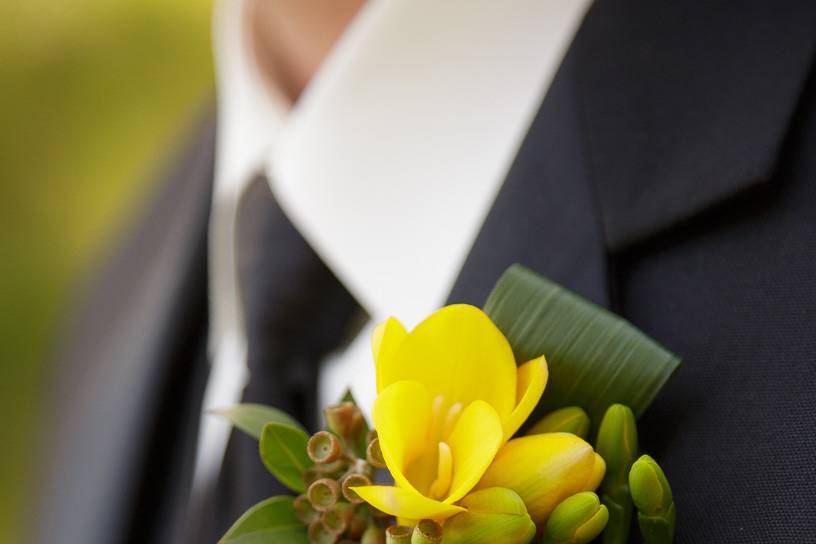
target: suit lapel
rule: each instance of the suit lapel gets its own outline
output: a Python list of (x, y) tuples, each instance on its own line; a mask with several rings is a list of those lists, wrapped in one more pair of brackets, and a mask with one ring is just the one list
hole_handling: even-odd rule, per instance
[(612, 250), (621, 249), (682, 222), (754, 186), (768, 182), (774, 170), (777, 154), (789, 125), (813, 59), (816, 22), (794, 1), (693, 2), (600, 0), (591, 9), (573, 45), (578, 92), (590, 148), (590, 167), (606, 241)]
[(573, 45), (569, 50), (523, 143), (498, 196), (464, 265), (450, 296), (450, 302), (465, 302), (481, 306), (499, 275), (513, 263), (519, 262), (580, 293), (599, 304), (608, 305), (605, 253), (602, 233), (591, 189), (589, 151), (582, 124), (577, 88), (576, 58)]
[(763, 2), (734, 3), (598, 0), (588, 13), (538, 113), (452, 291), (450, 300), (481, 305), (500, 273), (515, 261), (526, 265), (601, 305), (610, 305), (606, 255), (640, 242), (769, 180), (813, 58), (816, 22), (800, 16), (792, 1), (788, 10)]

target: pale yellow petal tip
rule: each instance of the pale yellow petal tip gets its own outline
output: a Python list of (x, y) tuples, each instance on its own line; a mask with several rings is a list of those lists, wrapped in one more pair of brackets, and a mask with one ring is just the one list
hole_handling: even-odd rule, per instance
[(414, 491), (391, 486), (362, 486), (350, 488), (366, 502), (384, 513), (401, 518), (414, 519), (426, 519), (443, 520), (466, 510), (462, 507), (448, 504), (425, 497)]
[(509, 440), (527, 419), (537, 405), (546, 387), (549, 373), (546, 359), (544, 355), (525, 363), (518, 368), (517, 375), (517, 403), (510, 415), (503, 423), (504, 429), (504, 439)]

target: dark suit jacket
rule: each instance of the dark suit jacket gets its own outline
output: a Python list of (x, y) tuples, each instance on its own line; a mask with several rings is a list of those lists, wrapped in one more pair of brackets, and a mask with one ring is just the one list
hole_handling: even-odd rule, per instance
[[(673, 485), (678, 511), (678, 542), (811, 542), (816, 540), (816, 511), (812, 506), (816, 474), (816, 3), (804, 0), (711, 2), (597, 0), (584, 22), (536, 118), (454, 288), (450, 299), (481, 305), (500, 272), (518, 261), (620, 314), (683, 357), (686, 362), (640, 423), (643, 448), (661, 461)], [(57, 417), (46, 466), (51, 475), (37, 521), (41, 542), (75, 544), (182, 541), (187, 490), (200, 396), (206, 376), (207, 285), (206, 240), (213, 158), (213, 127), (208, 124), (162, 186), (143, 222), (97, 281), (61, 355)], [(316, 362), (345, 332), (357, 311), (355, 304), (273, 206), (253, 235), (277, 237), (283, 249), (274, 259), (243, 264), (265, 271), (268, 287), (248, 310), (263, 317), (264, 326), (250, 330), (251, 399), (281, 405), (307, 420), (313, 407)], [(271, 476), (264, 474), (250, 440), (234, 437), (220, 484), (207, 513), (192, 520), (200, 542), (212, 541), (241, 510), (275, 491)]]

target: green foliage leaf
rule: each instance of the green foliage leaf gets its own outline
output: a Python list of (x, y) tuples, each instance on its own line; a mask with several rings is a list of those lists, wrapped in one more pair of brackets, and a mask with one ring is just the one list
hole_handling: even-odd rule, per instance
[(263, 530), (219, 541), (219, 544), (308, 544), (308, 539), (305, 527), (302, 526), (298, 528), (290, 527), (282, 527)]
[(269, 538), (262, 540), (252, 540), (262, 532), (266, 538), (268, 533), (275, 531), (282, 535), (289, 534), (294, 530), (304, 533), (303, 525), (297, 518), (291, 497), (278, 496), (263, 501), (251, 507), (239, 518), (225, 534), (218, 544), (233, 544), (237, 542), (284, 542), (284, 540), (276, 540)]
[(273, 407), (259, 404), (239, 404), (226, 409), (213, 411), (214, 414), (220, 415), (226, 418), (237, 428), (259, 441), (263, 429), (266, 424), (270, 422), (275, 422), (285, 424), (305, 431), (299, 422), (284, 412)]
[(306, 469), (312, 467), (313, 463), (307, 453), (308, 434), (301, 429), (284, 423), (270, 422), (264, 426), (260, 437), (259, 448), (261, 459), (269, 471), (284, 485), (296, 493), (305, 493), (305, 488), (303, 474)]
[(600, 422), (607, 408), (615, 402), (630, 406), (637, 417), (641, 416), (680, 364), (679, 358), (625, 320), (519, 265), (512, 265), (501, 277), (486, 302), (485, 311), (509, 340), (518, 362), (524, 362), (544, 354), (549, 364), (550, 376), (542, 401), (535, 413), (539, 415), (564, 406), (577, 405), (587, 410), (593, 422)]

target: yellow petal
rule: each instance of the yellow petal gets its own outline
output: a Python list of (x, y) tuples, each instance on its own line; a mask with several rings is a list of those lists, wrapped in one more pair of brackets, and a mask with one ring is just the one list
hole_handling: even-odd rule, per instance
[(377, 389), (379, 393), (384, 387), (381, 383), (381, 368), (391, 365), (395, 355), (402, 342), (408, 334), (405, 328), (397, 319), (391, 317), (379, 324), (373, 331), (371, 341), (377, 379)]
[(594, 462), (592, 470), (585, 485), (588, 490), (594, 490), (599, 486), (604, 477), (606, 469), (606, 464), (604, 459), (599, 454), (595, 453), (594, 456)]
[(515, 406), (516, 395), (516, 366), (511, 348), (505, 337), (485, 314), (477, 307), (466, 305), (451, 305), (438, 310), (422, 322), (404, 339), (393, 360), (378, 364), (378, 379), (381, 387), (403, 380), (415, 380), (424, 384), (433, 396), (442, 395), (451, 403), (460, 402), (465, 406), (476, 400), (484, 400), (494, 407), (502, 420), (509, 416)]
[(548, 378), (548, 367), (545, 357), (541, 356), (522, 365), (518, 368), (517, 381), (517, 402), (516, 406), (510, 415), (503, 423), (505, 434), (505, 440), (510, 439), (525, 421), (537, 405), (545, 389)]
[(519, 494), (526, 504), (531, 517), (537, 525), (545, 522), (551, 511), (566, 498), (578, 492), (594, 490), (602, 478), (604, 468), (590, 445), (580, 438), (570, 433), (548, 433), (523, 437), (511, 440), (500, 449), (491, 465), (479, 483), (477, 489), (492, 487), (507, 487)]
[(450, 447), (453, 458), (453, 477), (446, 502), (451, 503), (458, 501), (468, 493), (481, 478), (494, 458), (503, 442), (503, 431), (500, 419), (493, 407), (483, 401), (476, 401), (467, 406), (455, 425), (454, 429), (447, 441)]
[(389, 385), (377, 396), (372, 409), (374, 423), (378, 433), (380, 446), (386, 464), (394, 479), (397, 486), (416, 491), (405, 475), (406, 466), (427, 451), (429, 444), (428, 434), (432, 424), (431, 395), (423, 385), (415, 381), (401, 381)]
[(434, 500), (423, 496), (413, 491), (390, 486), (364, 486), (351, 488), (366, 502), (385, 513), (403, 518), (414, 519), (426, 519), (442, 520), (465, 510), (464, 508)]

